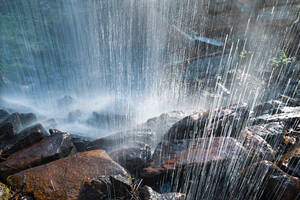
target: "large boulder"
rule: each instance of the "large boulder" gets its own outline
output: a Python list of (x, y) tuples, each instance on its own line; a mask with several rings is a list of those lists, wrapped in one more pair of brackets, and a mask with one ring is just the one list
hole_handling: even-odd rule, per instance
[(140, 195), (143, 200), (184, 200), (186, 199), (186, 195), (182, 193), (167, 193), (161, 194), (153, 190), (151, 187), (147, 186), (143, 186), (140, 190)]
[[(77, 200), (79, 196), (81, 184), (86, 179), (91, 179), (102, 176), (118, 175), (120, 174), (126, 177), (129, 177), (128, 173), (119, 165), (113, 161), (111, 159), (103, 150), (95, 150), (93, 151), (83, 152), (64, 158), (55, 161), (47, 164), (29, 169), (13, 175), (8, 178), (8, 182), (12, 184), (15, 189), (19, 189), (23, 186), (23, 191), (33, 194), (36, 200), (66, 200), (64, 199), (73, 200)], [(24, 186), (22, 183), (24, 176), (26, 180), (26, 184)]]
[(139, 176), (141, 170), (146, 167), (151, 157), (151, 150), (150, 146), (143, 143), (135, 143), (137, 144), (133, 144), (123, 145), (108, 153), (111, 158), (122, 166), (129, 171), (132, 175)]
[[(78, 152), (82, 152), (87, 151), (87, 148), (90, 142), (94, 141), (93, 140), (92, 138), (82, 136), (74, 134), (71, 134), (73, 143), (76, 148), (76, 149)], [(53, 130), (52, 128), (51, 130)]]
[(248, 157), (249, 158), (251, 159), (251, 162), (257, 162), (263, 160), (265, 160), (274, 161), (276, 153), (268, 143), (261, 137), (252, 132), (247, 129), (243, 131), (243, 142), (242, 140), (243, 145), (248, 152), (249, 152)]
[(10, 138), (16, 135), (23, 127), (20, 117), (21, 116), (17, 113), (12, 113), (14, 114), (9, 115), (5, 120), (1, 122), (0, 127), (0, 139)]
[(50, 135), (49, 134), (46, 130), (45, 130), (41, 124), (36, 124), (34, 125), (29, 127), (23, 130), (17, 135), (13, 138), (13, 142), (14, 142), (12, 146), (8, 146), (7, 148), (4, 148), (1, 154), (2, 157), (7, 157), (12, 154), (22, 149), (30, 146), (40, 141), (44, 138)]
[(275, 199), (282, 200), (298, 200), (300, 192), (300, 182), (298, 178), (291, 176), (287, 174), (274, 164), (269, 161), (261, 161), (256, 163), (245, 169), (241, 175), (241, 180), (237, 183), (236, 199), (254, 199), (271, 200)]
[(242, 130), (246, 124), (249, 114), (249, 109), (246, 103), (239, 105), (235, 105), (223, 108), (219, 110), (203, 112), (194, 114), (186, 117), (174, 124), (165, 135), (164, 139), (168, 140), (185, 139), (189, 139), (201, 137), (220, 136), (239, 137)]
[(5, 178), (10, 175), (25, 169), (40, 165), (63, 157), (67, 156), (76, 151), (72, 141), (71, 135), (67, 133), (60, 134), (54, 134), (29, 147), (15, 153), (9, 156), (5, 161), (0, 163), (0, 177)]
[[(170, 142), (166, 141), (159, 144), (153, 155), (153, 160), (149, 166), (143, 170), (142, 176), (146, 184), (152, 186), (156, 190), (165, 192), (176, 191), (181, 191), (188, 188), (188, 191), (184, 190), (187, 193), (191, 193), (191, 199), (203, 199), (208, 190), (217, 191), (221, 188), (227, 188), (216, 194), (216, 195), (223, 194), (230, 191), (229, 187), (233, 178), (231, 173), (236, 173), (244, 167), (247, 153), (240, 143), (238, 143), (235, 139), (228, 137), (213, 137), (211, 138), (187, 139)], [(196, 193), (192, 191), (199, 191)]]

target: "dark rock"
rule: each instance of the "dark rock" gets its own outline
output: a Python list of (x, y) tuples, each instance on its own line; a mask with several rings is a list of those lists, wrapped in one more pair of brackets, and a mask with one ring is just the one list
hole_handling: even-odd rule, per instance
[(271, 200), (275, 199), (290, 200), (294, 200), (299, 199), (300, 189), (300, 182), (298, 178), (291, 176), (287, 174), (274, 164), (268, 161), (263, 161), (256, 163), (245, 169), (241, 175), (241, 181), (236, 185), (240, 186), (237, 189), (236, 199), (254, 199)]
[(114, 175), (116, 176), (105, 176), (99, 177), (95, 179), (89, 179), (85, 181), (80, 190), (80, 192), (78, 200), (83, 200), (104, 199), (130, 199), (134, 197), (136, 197), (133, 199), (138, 199), (138, 191), (134, 191), (132, 187), (133, 184), (131, 179), (130, 179), (126, 176), (118, 175)]
[(240, 133), (242, 129), (246, 124), (248, 118), (249, 112), (248, 106), (245, 103), (240, 105), (235, 105), (223, 108), (219, 110), (214, 111), (210, 111), (199, 113), (194, 114), (187, 117), (174, 124), (166, 134), (165, 133), (164, 139), (169, 140), (184, 139), (188, 139), (200, 137), (218, 136), (222, 136), (239, 137)]
[(260, 116), (266, 114), (272, 114), (270, 115), (281, 113), (283, 112), (280, 109), (283, 104), (279, 101), (271, 100), (273, 101), (266, 102), (256, 105), (253, 109), (253, 113), (254, 117)]
[(275, 161), (275, 152), (272, 148), (263, 138), (258, 135), (255, 134), (248, 130), (244, 130), (246, 131), (243, 131), (244, 138), (243, 141), (243, 145), (248, 152), (249, 152), (248, 157), (249, 158), (251, 159), (251, 162), (257, 162), (263, 160)]
[(116, 175), (120, 174), (125, 177), (129, 177), (128, 173), (119, 165), (113, 161), (111, 159), (103, 150), (96, 150), (94, 151), (84, 152), (63, 158), (50, 163), (23, 171), (13, 175), (8, 178), (8, 182), (12, 184), (15, 189), (19, 189), (22, 185), (22, 181), (24, 176), (26, 177), (26, 182), (23, 191), (34, 195), (34, 199), (39, 200), (52, 200), (54, 199), (59, 200), (68, 199), (73, 200), (80, 199), (79, 191), (81, 185), (85, 179), (91, 179), (102, 176)]
[(259, 125), (249, 126), (248, 129), (250, 131), (255, 135), (259, 136), (265, 140), (272, 146), (275, 151), (279, 151), (281, 146), (284, 142), (284, 137), (286, 134), (284, 124), (279, 122), (270, 122), (272, 123), (261, 124)]
[(140, 195), (143, 200), (184, 200), (186, 199), (186, 195), (182, 193), (168, 193), (162, 194), (158, 193), (151, 188), (152, 187), (147, 186), (143, 186), (140, 191)]
[(9, 200), (10, 196), (11, 196), (10, 190), (7, 186), (2, 183), (0, 183), (0, 199), (3, 200)]
[(24, 127), (28, 125), (32, 124), (32, 123), (37, 121), (37, 118), (35, 114), (31, 113), (21, 113), (20, 115), (20, 119), (22, 123), (22, 124)]
[(270, 123), (271, 122), (284, 122), (286, 125), (287, 126), (295, 124), (296, 121), (299, 121), (300, 117), (300, 111), (299, 107), (294, 107), (296, 108), (285, 108), (283, 111), (283, 113), (272, 115), (267, 114), (258, 117), (253, 120), (253, 125)]
[[(230, 186), (234, 180), (231, 173), (238, 173), (246, 164), (246, 150), (235, 139), (227, 137), (214, 137), (210, 138), (189, 139), (173, 141), (172, 143), (168, 142), (160, 143), (154, 153), (151, 165), (144, 169), (141, 175), (144, 179), (144, 183), (152, 187), (158, 191), (167, 192), (173, 192), (184, 191), (191, 194), (190, 199), (205, 199), (208, 190), (213, 191), (210, 199), (214, 199), (219, 195), (224, 195), (227, 193), (229, 198), (231, 191)], [(229, 169), (233, 170), (230, 172), (227, 170)]]
[(67, 156), (76, 151), (72, 141), (71, 135), (67, 133), (56, 134), (52, 135), (29, 147), (15, 153), (9, 156), (6, 161), (0, 163), (0, 176), (4, 178), (14, 173), (16, 173), (22, 170), (36, 166)]
[(153, 139), (155, 139), (155, 134), (149, 129), (134, 129), (132, 130), (125, 131), (123, 132), (119, 132), (90, 142), (87, 147), (87, 150), (102, 149), (110, 151), (111, 150), (124, 144), (133, 143), (144, 143), (150, 145), (154, 143)]
[(79, 135), (71, 134), (72, 138), (72, 141), (78, 152), (82, 152), (87, 151), (87, 148), (89, 144), (93, 139), (88, 137), (81, 136)]
[(154, 118), (148, 119), (143, 125), (142, 123), (142, 127), (146, 127), (146, 128), (150, 129), (156, 133), (159, 141), (160, 141), (160, 139), (172, 126), (174, 124), (180, 120), (187, 116), (187, 114), (181, 111), (171, 111), (173, 112), (164, 113), (157, 117), (152, 117)]
[(14, 113), (10, 115), (0, 124), (0, 140), (4, 138), (10, 138), (14, 136), (23, 128), (22, 123), (20, 119), (20, 117), (18, 113)]
[(150, 160), (151, 156), (151, 149), (148, 145), (141, 143), (140, 144), (140, 145), (135, 144), (134, 146), (133, 144), (125, 145), (121, 146), (115, 150), (111, 151), (109, 155), (112, 159), (118, 163), (126, 169), (133, 175), (138, 176), (143, 168), (145, 168)]
[(9, 113), (7, 111), (0, 109), (0, 122), (6, 119), (9, 115)]
[(109, 129), (121, 127), (125, 125), (127, 125), (131, 123), (131, 120), (129, 116), (121, 114), (105, 113), (93, 112), (92, 114), (87, 121), (88, 124), (92, 126), (97, 127), (104, 129)]
[(57, 100), (57, 103), (58, 107), (63, 108), (69, 107), (75, 102), (73, 98), (70, 96), (67, 95), (62, 98)]
[(242, 155), (246, 155), (245, 149), (243, 148), (241, 144), (234, 139), (229, 137), (214, 137), (210, 138), (188, 139), (181, 140), (177, 140), (172, 142), (165, 141), (160, 143), (155, 150), (152, 159), (150, 166), (144, 169), (143, 177), (146, 177), (156, 175), (167, 172), (169, 170), (174, 170), (183, 166), (199, 164), (204, 164), (212, 162), (238, 159), (238, 156)]
[(286, 107), (287, 106), (295, 107), (300, 106), (300, 100), (296, 98), (292, 98), (288, 96), (282, 95), (280, 97), (281, 101), (285, 103)]
[(49, 134), (46, 130), (45, 130), (41, 124), (38, 124), (31, 126), (23, 130), (17, 135), (13, 138), (14, 144), (11, 146), (7, 148), (5, 148), (1, 154), (2, 157), (7, 157), (12, 154), (22, 149), (30, 146), (40, 141), (44, 138), (50, 135)]
[(160, 194), (154, 191), (150, 187), (146, 186), (141, 187), (141, 181), (137, 181), (133, 179), (129, 179), (128, 177), (121, 175), (116, 175), (112, 176), (104, 176), (93, 179), (87, 179), (82, 186), (80, 190), (80, 194), (78, 200), (83, 200), (106, 199), (129, 199), (152, 200), (181, 200), (185, 199), (185, 195), (180, 193), (174, 193)]

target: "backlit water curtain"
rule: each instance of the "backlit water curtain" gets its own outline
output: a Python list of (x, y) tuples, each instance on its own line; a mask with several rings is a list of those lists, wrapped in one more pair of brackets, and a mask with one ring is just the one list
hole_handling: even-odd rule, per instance
[[(30, 148), (37, 140), (54, 137), (69, 132), (77, 154), (103, 149), (115, 161), (131, 173), (136, 180), (129, 186), (132, 190), (129, 194), (122, 192), (119, 185), (120, 192), (106, 191), (102, 199), (114, 199), (128, 195), (133, 199), (147, 199), (144, 193), (145, 185), (152, 187), (161, 199), (166, 192), (174, 199), (257, 199), (300, 200), (299, 163), (300, 75), (300, 1), (296, 0), (84, 0), (0, 0), (0, 109), (0, 141), (1, 153), (0, 172), (1, 182), (7, 183), (6, 176), (22, 172), (30, 166), (42, 166), (47, 163), (53, 163), (70, 155), (56, 155), (27, 166), (16, 166), (7, 171), (11, 159), (25, 147)], [(23, 130), (34, 125), (39, 122), (46, 132), (40, 139), (36, 138), (28, 143)], [(37, 199), (52, 198), (56, 191), (48, 195), (47, 191), (38, 196), (35, 191), (22, 191)], [(56, 188), (55, 184), (61, 185), (52, 178), (50, 188)], [(86, 190), (81, 190), (83, 200), (93, 198), (84, 195)], [(64, 199), (68, 197), (57, 193), (56, 199)], [(112, 179), (109, 183), (113, 189), (115, 183)], [(51, 135), (45, 136), (49, 128)], [(30, 185), (30, 175), (26, 185)], [(21, 125), (15, 125), (19, 119)]]

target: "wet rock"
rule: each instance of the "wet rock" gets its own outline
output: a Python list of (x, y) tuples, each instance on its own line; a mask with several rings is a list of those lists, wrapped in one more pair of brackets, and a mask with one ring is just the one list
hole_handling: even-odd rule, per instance
[(279, 122), (270, 122), (272, 123), (261, 124), (259, 125), (249, 126), (248, 129), (250, 131), (255, 135), (259, 136), (265, 140), (272, 146), (275, 151), (278, 151), (280, 147), (284, 142), (284, 137), (286, 133), (285, 130), (284, 124)]
[(130, 199), (151, 200), (181, 200), (185, 199), (185, 195), (180, 193), (174, 193), (160, 194), (156, 192), (151, 188), (147, 186), (141, 186), (141, 182), (121, 175), (117, 175), (113, 176), (104, 176), (93, 179), (87, 179), (82, 186), (80, 190), (80, 194), (78, 200), (83, 200), (106, 199)]
[(240, 105), (235, 105), (223, 108), (219, 110), (214, 111), (210, 111), (198, 113), (186, 117), (173, 125), (165, 135), (164, 139), (168, 140), (183, 139), (188, 139), (200, 137), (217, 136), (224, 136), (239, 137), (240, 133), (242, 129), (246, 124), (248, 118), (249, 112), (248, 106), (245, 103)]
[(93, 179), (87, 179), (82, 186), (80, 190), (80, 192), (78, 200), (83, 200), (104, 199), (138, 199), (138, 190), (134, 191), (133, 188), (133, 184), (132, 180), (125, 176), (120, 175), (117, 175), (113, 176), (103, 176)]
[(171, 142), (165, 141), (160, 143), (155, 150), (152, 159), (150, 166), (144, 169), (143, 177), (146, 177), (156, 175), (167, 172), (169, 170), (174, 170), (183, 166), (199, 164), (205, 164), (213, 162), (221, 161), (238, 159), (239, 155), (245, 155), (245, 150), (239, 142), (232, 138), (220, 137), (213, 137), (211, 138), (187, 139), (182, 140), (178, 140)]
[(33, 113), (21, 113), (20, 115), (20, 119), (22, 123), (22, 124), (24, 127), (33, 123), (37, 121), (37, 118), (35, 114)]
[[(188, 194), (191, 193), (190, 199), (203, 199), (207, 198), (206, 194), (210, 191), (216, 191), (209, 194), (213, 195), (209, 199), (216, 199), (220, 195), (230, 194), (232, 182), (234, 182), (235, 177), (231, 177), (231, 173), (238, 173), (246, 164), (246, 152), (242, 145), (232, 138), (218, 137), (212, 137), (214, 138), (189, 139), (174, 141), (171, 143), (160, 143), (154, 153), (152, 161), (148, 167), (142, 170), (141, 176), (144, 180), (144, 183), (152, 187), (157, 191), (164, 192), (175, 192), (184, 191)], [(215, 183), (208, 188), (206, 183)], [(233, 170), (230, 172), (227, 170), (229, 169)], [(196, 193), (193, 191), (199, 191)]]
[(111, 159), (103, 150), (95, 150), (93, 151), (83, 152), (57, 160), (48, 164), (29, 169), (13, 175), (8, 178), (8, 182), (12, 183), (15, 189), (21, 188), (23, 176), (26, 176), (26, 182), (23, 191), (33, 194), (36, 200), (50, 200), (54, 199), (59, 200), (67, 199), (74, 200), (78, 199), (81, 185), (85, 179), (91, 179), (102, 176), (116, 175), (120, 174), (126, 177), (129, 176), (125, 170), (119, 165), (113, 161)]
[(62, 98), (57, 100), (57, 103), (58, 107), (63, 108), (69, 107), (76, 101), (70, 96), (67, 95)]
[(295, 107), (300, 106), (300, 100), (296, 98), (292, 98), (288, 96), (282, 95), (280, 97), (281, 101), (285, 103), (286, 107), (287, 106)]
[(120, 114), (106, 113), (93, 112), (92, 114), (87, 121), (88, 124), (92, 126), (97, 127), (104, 129), (108, 129), (121, 127), (125, 125), (127, 125), (131, 123), (131, 120), (129, 116)]
[(244, 170), (241, 176), (241, 181), (239, 185), (237, 193), (236, 198), (241, 199), (261, 199), (266, 200), (277, 199), (292, 200), (299, 199), (300, 189), (300, 182), (298, 178), (291, 176), (287, 174), (274, 164), (268, 161), (263, 161), (256, 163), (249, 167)]
[(6, 119), (9, 115), (9, 113), (5, 110), (0, 109), (0, 122)]
[(10, 190), (7, 186), (2, 183), (0, 183), (0, 199), (3, 200), (9, 200), (11, 193), (10, 195)]
[(71, 135), (67, 133), (61, 133), (52, 135), (29, 147), (15, 153), (9, 156), (6, 161), (0, 163), (0, 176), (4, 178), (12, 174), (28, 168), (36, 166), (70, 155), (76, 151), (72, 141)]
[(122, 132), (119, 132), (90, 142), (87, 147), (87, 150), (102, 149), (110, 151), (111, 150), (124, 144), (133, 143), (144, 143), (150, 145), (154, 143), (153, 139), (155, 139), (155, 133), (153, 132), (149, 129), (135, 129), (126, 131)]
[(14, 113), (10, 115), (0, 124), (0, 139), (13, 137), (13, 136), (17, 135), (18, 132), (23, 128), (22, 123), (20, 117), (21, 116), (17, 113)]
[(30, 146), (40, 141), (44, 138), (50, 135), (49, 134), (46, 130), (45, 130), (41, 124), (38, 124), (31, 126), (23, 130), (17, 135), (13, 138), (14, 144), (11, 146), (7, 148), (5, 148), (1, 154), (2, 157), (7, 157), (12, 154), (22, 149)]
[(251, 159), (251, 162), (257, 162), (263, 160), (265, 160), (274, 161), (276, 153), (272, 148), (263, 138), (258, 135), (257, 135), (246, 129), (246, 130), (243, 131), (244, 138), (243, 141), (243, 145), (248, 152), (249, 152), (248, 157), (249, 158)]
[(266, 102), (256, 105), (253, 109), (253, 116), (255, 117), (260, 116), (265, 114), (269, 114), (271, 115), (279, 113), (280, 113), (284, 112), (280, 110), (281, 106), (283, 103), (281, 101), (271, 100), (273, 101)]
[(184, 200), (186, 199), (186, 195), (182, 193), (168, 193), (162, 194), (158, 193), (151, 188), (152, 187), (147, 186), (143, 186), (140, 191), (140, 196), (141, 196), (143, 200)]
[(76, 149), (78, 152), (82, 152), (87, 151), (87, 148), (90, 142), (94, 140), (93, 139), (88, 137), (81, 136), (79, 135), (71, 134), (72, 140), (73, 143), (76, 148)]
[(300, 111), (299, 107), (289, 108), (291, 107), (285, 107), (287, 108), (283, 108), (283, 113), (272, 115), (267, 114), (258, 117), (253, 120), (253, 125), (261, 124), (265, 124), (273, 122), (283, 122), (288, 125), (293, 125), (298, 120), (299, 122), (300, 116)]
[(109, 152), (109, 156), (115, 161), (125, 168), (126, 169), (133, 175), (138, 176), (143, 168), (145, 168), (150, 160), (151, 156), (151, 148), (147, 145), (143, 143), (138, 144), (124, 145), (113, 151)]
[(160, 141), (160, 139), (172, 126), (174, 124), (188, 115), (188, 114), (181, 111), (171, 111), (173, 112), (164, 113), (157, 117), (152, 117), (154, 118), (148, 119), (143, 125), (142, 123), (142, 127), (146, 127), (146, 128), (150, 129), (156, 133), (159, 141)]

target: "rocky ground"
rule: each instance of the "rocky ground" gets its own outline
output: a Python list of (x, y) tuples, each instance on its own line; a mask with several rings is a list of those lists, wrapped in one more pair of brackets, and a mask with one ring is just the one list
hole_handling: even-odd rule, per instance
[(95, 140), (54, 129), (46, 130), (33, 113), (10, 113), (4, 110), (0, 110), (0, 145), (1, 151), (0, 174), (1, 181), (0, 194), (0, 199), (138, 199), (282, 199), (293, 200), (300, 199), (300, 142), (300, 110), (299, 101), (287, 96), (260, 104), (251, 109), (245, 104), (233, 105), (219, 109), (187, 115), (182, 112), (169, 112), (148, 120), (134, 129), (117, 133)]

